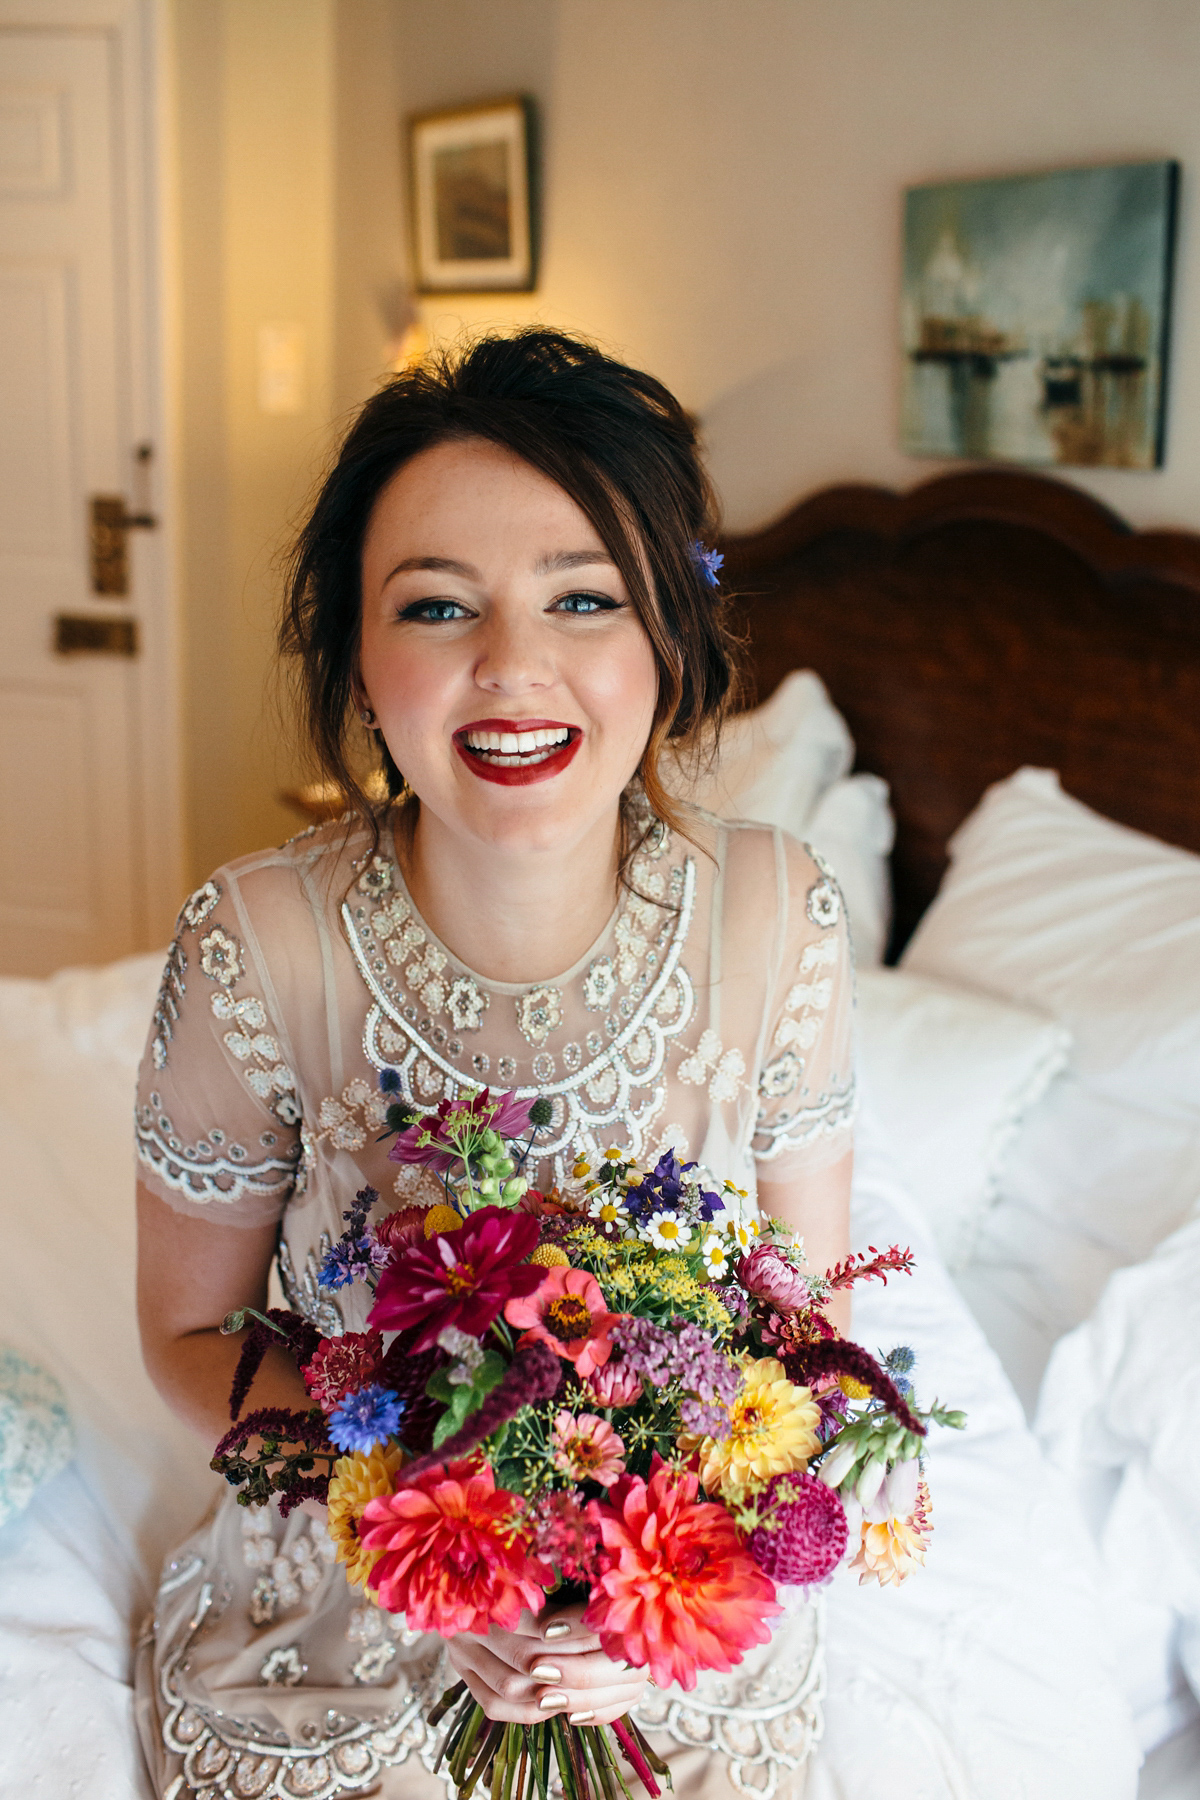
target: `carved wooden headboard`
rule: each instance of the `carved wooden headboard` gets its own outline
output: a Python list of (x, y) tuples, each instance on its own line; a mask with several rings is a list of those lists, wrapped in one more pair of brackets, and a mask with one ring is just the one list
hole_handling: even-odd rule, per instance
[(748, 632), (751, 698), (764, 699), (790, 669), (817, 670), (856, 738), (858, 766), (888, 780), (897, 821), (893, 955), (900, 949), (941, 881), (948, 838), (990, 784), (1025, 763), (1057, 768), (1067, 791), (1113, 818), (1200, 853), (1200, 536), (1185, 532), (1138, 532), (1083, 493), (1049, 478), (989, 470), (942, 476), (901, 495), (873, 486), (839, 486), (819, 492), (760, 533), (726, 538), (723, 585), (734, 592)]

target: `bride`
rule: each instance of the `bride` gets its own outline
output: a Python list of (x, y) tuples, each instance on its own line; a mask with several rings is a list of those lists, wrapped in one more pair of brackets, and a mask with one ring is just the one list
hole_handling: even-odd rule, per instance
[[(296, 665), (311, 743), (354, 807), (348, 818), (223, 867), (183, 905), (142, 1067), (137, 1105), (140, 1231), (139, 1304), (145, 1356), (158, 1388), (211, 1447), (224, 1432), (239, 1341), (217, 1329), (231, 1309), (264, 1306), (274, 1261), (289, 1305), (331, 1332), (364, 1327), (365, 1289), (323, 1290), (316, 1272), (357, 1190), (372, 1183), (392, 1206), (421, 1201), (420, 1173), (388, 1163), (378, 1072), (398, 1070), (403, 1098), (422, 1110), (470, 1085), (548, 1095), (555, 1110), (537, 1185), (570, 1180), (571, 1150), (620, 1145), (647, 1164), (669, 1145), (747, 1189), (747, 1229), (756, 1204), (799, 1231), (818, 1271), (846, 1255), (852, 1135), (851, 972), (839, 891), (828, 871), (777, 829), (719, 822), (672, 799), (666, 772), (714, 732), (732, 680), (730, 640), (706, 532), (712, 509), (689, 418), (661, 385), (567, 336), (534, 328), (398, 377), (362, 408), (298, 542), (282, 637)], [(800, 1608), (729, 1676), (703, 1675), (694, 1693), (662, 1692), (603, 1654), (576, 1607), (523, 1618), (519, 1631), (442, 1639), (410, 1632), (348, 1585), (319, 1509), (239, 1509), (232, 1493), (168, 1562), (139, 1654), (138, 1714), (157, 1795), (173, 1799), (442, 1793), (426, 1714), (451, 1664), (494, 1719), (606, 1721), (632, 1709), (672, 1765), (676, 1794), (799, 1793), (820, 1714), (820, 1608)], [(249, 1405), (308, 1406), (302, 1378), (280, 1352), (256, 1378)], [(373, 806), (351, 769), (359, 721), (373, 743), (392, 798)]]

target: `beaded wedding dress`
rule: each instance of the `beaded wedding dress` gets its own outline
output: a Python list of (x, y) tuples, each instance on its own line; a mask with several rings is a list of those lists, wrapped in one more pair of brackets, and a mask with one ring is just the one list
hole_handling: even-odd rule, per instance
[[(321, 1290), (316, 1272), (356, 1191), (369, 1182), (394, 1206), (416, 1199), (423, 1174), (388, 1162), (378, 1071), (399, 1070), (404, 1099), (428, 1107), (467, 1084), (549, 1096), (555, 1112), (534, 1182), (544, 1190), (568, 1177), (573, 1149), (623, 1145), (643, 1165), (669, 1145), (754, 1194), (757, 1165), (773, 1180), (800, 1178), (848, 1150), (853, 1107), (852, 976), (840, 894), (830, 872), (777, 830), (701, 819), (695, 845), (654, 825), (606, 930), (571, 970), (531, 986), (488, 981), (458, 960), (421, 920), (402, 880), (389, 827), (374, 852), (365, 829), (329, 825), (223, 868), (185, 903), (170, 950), (140, 1077), (136, 1136), (144, 1184), (181, 1213), (226, 1224), (279, 1223), (278, 1269), (288, 1303), (331, 1334), (365, 1325), (366, 1289)], [(231, 1489), (208, 1521), (168, 1560), (138, 1656), (138, 1717), (157, 1795), (166, 1800), (323, 1800), (360, 1792), (439, 1800), (445, 1777), (429, 1773), (440, 1743), (424, 1717), (445, 1683), (442, 1640), (411, 1632), (348, 1585), (323, 1525), (306, 1514), (239, 1508)], [(703, 1674), (694, 1692), (649, 1689), (637, 1717), (670, 1763), (680, 1800), (744, 1793), (795, 1800), (819, 1725), (823, 1670), (819, 1606), (799, 1606), (729, 1675)]]

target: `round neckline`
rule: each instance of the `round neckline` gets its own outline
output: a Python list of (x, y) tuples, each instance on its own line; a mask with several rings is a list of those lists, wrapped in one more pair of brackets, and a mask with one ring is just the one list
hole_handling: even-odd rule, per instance
[(395, 842), (395, 822), (393, 818), (389, 826), (393, 880), (410, 907), (413, 919), (425, 933), (430, 942), (476, 984), (492, 992), (506, 996), (519, 997), (548, 987), (563, 988), (583, 973), (602, 951), (627, 903), (629, 892), (623, 891), (600, 934), (574, 964), (564, 973), (539, 980), (516, 983), (506, 982), (484, 976), (468, 964), (440, 939), (419, 909), (404, 877)]

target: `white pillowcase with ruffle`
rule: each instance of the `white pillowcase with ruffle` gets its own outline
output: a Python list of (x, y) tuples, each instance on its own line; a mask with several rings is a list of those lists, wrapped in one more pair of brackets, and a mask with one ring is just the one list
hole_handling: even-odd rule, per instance
[(1086, 1318), (1115, 1269), (1143, 1259), (1186, 1217), (1195, 1198), (1200, 1160), (1200, 857), (1109, 821), (1063, 792), (1054, 771), (1024, 769), (991, 789), (951, 841), (951, 868), (901, 961), (905, 971), (971, 987), (1050, 1016), (1069, 1029), (1075, 1044), (1070, 1067), (1018, 1135), (1004, 1169), (1000, 1198), (986, 1220), (966, 1288), (1019, 1390), (1031, 1405), (1052, 1343)]
[(999, 1192), (1004, 1159), (1023, 1118), (1067, 1064), (1071, 1034), (1049, 1018), (985, 995), (897, 970), (881, 968), (860, 971), (858, 979), (858, 1045), (864, 1107), (880, 1128), (947, 1266), (954, 1272), (968, 1260), (987, 1211)]
[(731, 719), (721, 733), (719, 756), (713, 763), (678, 761), (663, 768), (667, 787), (674, 793), (718, 817), (748, 819), (775, 825), (808, 844), (832, 866), (843, 892), (858, 966), (879, 964), (886, 948), (891, 912), (888, 858), (895, 835), (887, 784), (874, 774), (850, 774), (855, 747), (847, 727), (815, 672), (793, 670), (761, 706)]

